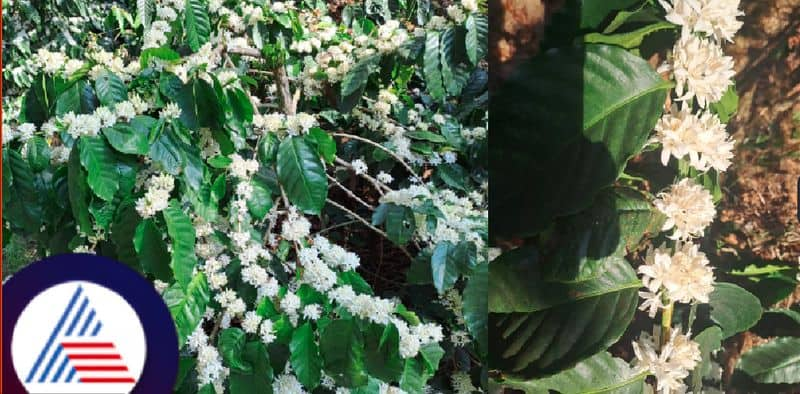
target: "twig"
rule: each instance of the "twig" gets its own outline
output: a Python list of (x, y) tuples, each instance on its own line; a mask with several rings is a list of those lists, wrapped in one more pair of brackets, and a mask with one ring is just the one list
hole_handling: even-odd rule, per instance
[(316, 233), (318, 234), (322, 234), (329, 231), (339, 228), (343, 227), (359, 222), (358, 220), (352, 220), (340, 223), (339, 223), (320, 230)]
[[(381, 183), (376, 179), (367, 174), (361, 173), (360, 176), (366, 179), (371, 182), (382, 195), (386, 192), (391, 192), (392, 189), (385, 185)], [(351, 164), (338, 157), (335, 158), (337, 163), (349, 169), (353, 168)]]
[(331, 135), (342, 137), (354, 139), (359, 141), (364, 142), (384, 151), (404, 166), (407, 171), (415, 177), (416, 177), (416, 173), (401, 157), (394, 152), (387, 148), (369, 139), (356, 135), (345, 133), (339, 133), (335, 132)]
[[(342, 205), (328, 198), (327, 202), (343, 211), (369, 228), (381, 235), (387, 239), (391, 240), (385, 232), (374, 226), (369, 222), (354, 212), (350, 210)], [(415, 260), (414, 259), (407, 249), (399, 245), (396, 246), (411, 260)]]
[(354, 192), (347, 188), (330, 175), (326, 174), (328, 178), (331, 182), (337, 186), (352, 198), (360, 203), (367, 208), (374, 211), (375, 207), (366, 202), (356, 195)]

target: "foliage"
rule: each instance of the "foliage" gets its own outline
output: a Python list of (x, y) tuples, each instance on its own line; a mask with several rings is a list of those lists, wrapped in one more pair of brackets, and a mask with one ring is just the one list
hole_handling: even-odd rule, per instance
[[(3, 3), (3, 33), (10, 44), (4, 53), (3, 196), (5, 255), (19, 255), (19, 245), (28, 244), (33, 252), (17, 258), (22, 261), (63, 252), (94, 253), (116, 258), (151, 279), (171, 311), (181, 342), (181, 371), (175, 392), (257, 393), (422, 391), (426, 389), (467, 391), (485, 376), (488, 218), (487, 211), (487, 16), (484, 2), (466, 0), (443, 7), (427, 1), (283, 2), (212, 0), (135, 0), (99, 3), (76, 0), (55, 3), (21, 0)], [(408, 257), (410, 289), (400, 299), (377, 296), (361, 274), (373, 264), (349, 250), (363, 232), (376, 232)], [(408, 295), (417, 289), (436, 298), (422, 301)]]

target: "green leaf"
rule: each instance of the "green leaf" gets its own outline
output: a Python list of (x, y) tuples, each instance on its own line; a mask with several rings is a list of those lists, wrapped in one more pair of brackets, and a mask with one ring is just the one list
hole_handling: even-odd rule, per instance
[(193, 52), (197, 52), (210, 38), (211, 28), (207, 11), (206, 4), (201, 0), (186, 0), (184, 12), (184, 28), (186, 32), (187, 43)]
[(364, 341), (356, 322), (352, 320), (335, 320), (326, 327), (320, 337), (320, 350), (323, 360), (326, 373), (333, 378), (338, 385), (350, 388), (358, 387), (367, 384), (368, 376), (365, 369)]
[(45, 122), (50, 118), (53, 106), (55, 106), (57, 98), (56, 93), (56, 87), (53, 79), (40, 73), (34, 80), (31, 86), (26, 93), (23, 106), (26, 121), (31, 122), (39, 126)]
[(465, 85), (473, 68), (466, 64), (466, 52), (464, 34), (464, 30), (459, 27), (453, 27), (441, 32), (441, 39), (440, 48), (442, 81), (449, 95), (454, 96), (458, 96)]
[(640, 2), (640, 0), (606, 0), (602, 1), (592, 0), (581, 0), (581, 4), (579, 7), (581, 16), (580, 19), (580, 28), (597, 28), (606, 18), (610, 14), (614, 11), (625, 9), (634, 5)]
[(434, 99), (438, 100), (444, 98), (446, 94), (442, 74), (440, 56), (440, 47), (441, 33), (434, 31), (427, 31), (425, 49), (423, 57), (423, 71), (428, 92)]
[(638, 303), (638, 290), (641, 284), (632, 268), (625, 260), (609, 262), (602, 274), (590, 280), (571, 283), (550, 282), (543, 279), (541, 265), (533, 248), (525, 247), (505, 254), (490, 264), (489, 299), (489, 317), (490, 365), (507, 375), (519, 379), (530, 379), (557, 373), (607, 348), (621, 337), (632, 319)]
[(68, 163), (68, 186), (69, 200), (73, 216), (77, 222), (80, 232), (87, 234), (93, 234), (93, 228), (92, 221), (89, 215), (89, 202), (91, 198), (91, 193), (87, 181), (87, 175), (81, 166), (78, 146), (76, 144), (71, 151)]
[(97, 95), (97, 97), (101, 105), (108, 106), (127, 100), (128, 98), (127, 88), (124, 82), (114, 73), (104, 69), (95, 80), (95, 88)]
[(699, 362), (692, 373), (692, 386), (694, 392), (702, 392), (703, 382), (703, 377), (708, 376), (711, 371), (711, 362), (712, 352), (720, 349), (723, 338), (722, 330), (716, 326), (712, 326), (707, 328), (694, 337), (692, 340), (699, 344), (701, 357), (701, 362)]
[(110, 237), (114, 244), (118, 260), (132, 267), (137, 271), (141, 271), (142, 269), (134, 244), (135, 232), (141, 220), (135, 209), (135, 204), (133, 200), (127, 200), (120, 204), (116, 211), (114, 219), (111, 225)]
[(414, 131), (405, 133), (405, 136), (412, 139), (428, 141), (434, 143), (442, 144), (447, 143), (447, 139), (444, 136), (427, 131)]
[(739, 97), (734, 83), (727, 90), (719, 102), (709, 104), (710, 109), (719, 116), (721, 122), (726, 123), (733, 117), (738, 110), (739, 102)]
[(331, 135), (318, 127), (315, 127), (310, 129), (306, 137), (306, 141), (315, 146), (318, 153), (324, 160), (330, 164), (333, 163), (336, 155), (337, 149), (335, 141)]
[(385, 223), (386, 232), (389, 239), (397, 245), (404, 245), (411, 240), (416, 229), (416, 223), (413, 210), (411, 208), (390, 203), (388, 204), (383, 204), (377, 209), (373, 215), (373, 225), (379, 225)]
[(154, 162), (159, 164), (167, 173), (176, 176), (180, 173), (181, 166), (183, 163), (183, 156), (179, 140), (170, 132), (163, 132), (152, 144), (149, 149), (148, 155)]
[(133, 240), (134, 247), (139, 259), (141, 267), (156, 278), (167, 283), (171, 283), (174, 277), (171, 269), (169, 265), (170, 259), (170, 255), (160, 232), (152, 219), (145, 219), (140, 222), (136, 228)]
[(26, 157), (32, 171), (39, 172), (49, 167), (50, 167), (51, 149), (43, 137), (35, 136), (26, 142)]
[(800, 383), (800, 338), (794, 337), (781, 337), (762, 345), (757, 346), (742, 354), (737, 367), (759, 383), (780, 384), (793, 384)]
[(500, 383), (504, 386), (523, 391), (528, 394), (545, 394), (549, 392), (556, 392), (564, 394), (643, 394), (645, 390), (645, 384), (646, 372), (638, 372), (622, 359), (614, 357), (606, 352), (602, 352), (579, 363), (572, 368), (552, 376), (528, 381), (509, 379)]
[(267, 349), (261, 341), (252, 341), (246, 343), (243, 352), (243, 360), (252, 365), (252, 373), (246, 374), (235, 371), (231, 371), (230, 380), (230, 394), (272, 394), (273, 370), (271, 366)]
[(150, 148), (148, 140), (149, 130), (144, 130), (135, 128), (129, 125), (119, 123), (111, 127), (107, 127), (101, 130), (111, 146), (118, 151), (123, 153), (143, 155), (147, 154)]
[(178, 334), (179, 343), (179, 347), (183, 347), (187, 339), (202, 321), (210, 298), (210, 293), (206, 279), (204, 275), (201, 273), (194, 276), (188, 286), (184, 288), (177, 283), (174, 284), (166, 290), (163, 296), (165, 302), (169, 309), (175, 323)]
[(467, 327), (470, 333), (477, 343), (479, 351), (484, 355), (488, 355), (488, 281), (489, 277), (488, 268), (489, 264), (481, 264), (476, 267), (474, 272), (469, 278), (463, 293), (463, 316)]
[[(214, 88), (207, 81), (200, 79), (195, 79), (184, 85), (180, 89), (176, 94), (174, 100), (181, 109), (180, 121), (189, 129), (197, 129), (203, 127), (208, 127), (215, 131), (221, 131), (224, 126), (225, 112), (218, 96)], [(232, 152), (226, 152), (225, 146), (222, 146), (224, 154), (228, 154)], [(197, 0), (187, 0), (190, 1), (199, 1)]]
[(303, 212), (309, 214), (319, 214), (327, 198), (328, 182), (323, 165), (314, 149), (301, 137), (293, 136), (283, 140), (279, 146), (277, 158), (277, 173), (279, 182), (284, 188), (289, 201), (296, 206)]
[(102, 136), (92, 136), (94, 137), (83, 136), (78, 142), (81, 163), (88, 173), (87, 181), (89, 186), (95, 195), (106, 201), (111, 201), (119, 188), (119, 174), (116, 164), (117, 161), (113, 152)]
[(232, 369), (232, 371), (245, 374), (252, 373), (253, 369), (252, 365), (243, 359), (243, 354), (246, 338), (246, 334), (241, 328), (229, 328), (221, 331), (218, 340), (218, 346), (225, 365)]
[(667, 22), (658, 22), (643, 27), (633, 31), (624, 33), (614, 34), (591, 33), (586, 35), (583, 40), (585, 43), (606, 44), (619, 46), (628, 49), (638, 48), (642, 43), (643, 39), (647, 36), (655, 32), (665, 30), (675, 29), (677, 25)]
[(347, 73), (344, 77), (341, 84), (341, 97), (349, 96), (355, 93), (361, 92), (367, 83), (371, 73), (375, 72), (381, 59), (380, 54), (375, 54), (366, 57), (358, 61)]
[(548, 257), (549, 263), (543, 268), (547, 280), (573, 282), (591, 279), (604, 271), (605, 265), (612, 261), (623, 261), (629, 250), (635, 249), (646, 233), (657, 234), (662, 226), (664, 218), (641, 193), (632, 189), (616, 188), (602, 191), (589, 209), (557, 221), (554, 231), (559, 235), (553, 243), (551, 248), (554, 252)]
[(486, 52), (488, 39), (488, 32), (489, 28), (488, 23), (488, 18), (484, 15), (476, 14), (472, 14), (467, 18), (465, 27), (466, 26), (467, 31), (466, 36), (466, 48), (467, 54), (472, 64), (477, 66), (479, 61), (486, 56)]
[(404, 363), (399, 352), (399, 333), (397, 327), (391, 324), (385, 326), (373, 323), (371, 323), (366, 329), (364, 336), (365, 344), (365, 364), (369, 374), (386, 382), (398, 381), (404, 369)]
[(757, 325), (749, 330), (761, 337), (792, 336), (800, 337), (800, 310), (796, 310), (784, 308), (776, 308), (764, 312)]
[(259, 179), (254, 177), (250, 181), (253, 190), (252, 195), (247, 201), (248, 208), (254, 219), (259, 221), (264, 219), (266, 217), (273, 205), (272, 195), (270, 190), (266, 183)]
[(195, 245), (196, 239), (194, 226), (191, 219), (181, 208), (177, 200), (171, 200), (169, 207), (162, 212), (167, 226), (167, 230), (172, 242), (171, 262), (170, 263), (175, 279), (182, 287), (186, 288), (191, 280), (194, 269), (197, 264), (197, 258), (195, 254)]
[(709, 297), (709, 305), (711, 309), (710, 315), (712, 320), (722, 329), (723, 337), (727, 338), (737, 333), (745, 331), (757, 323), (762, 314), (762, 308), (759, 300), (754, 295), (742, 288), (734, 284), (729, 283), (717, 282), (713, 291)]
[(310, 323), (306, 322), (294, 331), (290, 344), (290, 358), (292, 369), (299, 380), (308, 391), (314, 390), (320, 384), (322, 373), (322, 359), (320, 356), (315, 335)]
[(179, 53), (173, 50), (168, 47), (164, 46), (165, 47), (150, 48), (146, 49), (141, 52), (140, 59), (140, 66), (142, 70), (148, 67), (150, 59), (155, 58), (165, 61), (167, 63), (175, 63), (179, 61), (181, 57)]
[[(40, 227), (43, 220), (42, 213), (42, 208), (39, 203), (40, 196), (35, 183), (35, 176), (27, 161), (23, 159), (17, 151), (8, 149), (3, 149), (7, 156), (3, 167), (9, 167), (11, 175), (11, 183), (14, 195), (7, 204), (15, 207), (15, 209), (8, 209), (4, 215), (6, 222), (11, 222), (16, 225), (21, 225), (29, 232), (34, 234), (40, 232)], [(10, 219), (9, 212), (16, 212), (20, 212), (22, 223), (15, 223), (16, 221)], [(87, 234), (92, 234), (91, 226)]]
[[(663, 103), (672, 84), (663, 80), (646, 61), (619, 47), (602, 45), (587, 45), (583, 47), (550, 51), (523, 65), (493, 95), (490, 109), (497, 124), (494, 128), (497, 139), (489, 146), (492, 171), (505, 175), (493, 179), (490, 192), (494, 197), (489, 202), (493, 217), (490, 223), (490, 233), (494, 237), (533, 235), (544, 229), (554, 217), (576, 213), (589, 206), (598, 192), (614, 182), (622, 172), (627, 161), (642, 150), (654, 125), (663, 112)], [(532, 128), (543, 132), (531, 133)]]
[(461, 242), (455, 245), (449, 241), (444, 241), (437, 244), (433, 251), (431, 259), (431, 265), (434, 285), (440, 294), (452, 287), (458, 279), (461, 274), (467, 275), (471, 273), (475, 266), (477, 257), (475, 245), (470, 242)]
[(411, 393), (423, 392), (427, 381), (424, 368), (421, 362), (415, 358), (411, 359), (406, 359), (403, 373), (399, 382), (401, 390)]

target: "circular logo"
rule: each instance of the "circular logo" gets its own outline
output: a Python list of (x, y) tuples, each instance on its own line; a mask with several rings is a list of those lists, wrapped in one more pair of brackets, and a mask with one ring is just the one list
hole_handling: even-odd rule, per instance
[(3, 286), (3, 342), (3, 393), (114, 394), (139, 393), (171, 393), (177, 371), (177, 336), (168, 309), (151, 284), (139, 274), (124, 265), (109, 259), (91, 255), (78, 254), (57, 256), (31, 265), (10, 278)]

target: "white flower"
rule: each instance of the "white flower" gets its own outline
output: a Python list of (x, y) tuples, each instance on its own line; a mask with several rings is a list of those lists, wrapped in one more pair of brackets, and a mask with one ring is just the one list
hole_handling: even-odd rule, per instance
[(692, 114), (688, 105), (677, 111), (674, 106), (672, 112), (664, 115), (655, 126), (656, 136), (652, 139), (662, 144), (662, 151), (661, 158), (662, 164), (667, 165), (670, 155), (680, 159), (688, 155), (691, 165), (702, 172), (712, 168), (720, 172), (725, 171), (729, 166), (733, 157), (734, 142), (725, 130), (725, 125), (721, 123), (717, 115), (707, 111), (698, 115)]
[(136, 110), (133, 104), (129, 101), (122, 101), (124, 102), (117, 103), (114, 108), (116, 113), (118, 117), (124, 120), (129, 121), (134, 118), (137, 114)]
[(466, 16), (463, 9), (457, 5), (453, 4), (448, 6), (446, 10), (448, 15), (452, 19), (457, 23), (461, 23), (466, 20)]
[(281, 300), (280, 302), (280, 306), (283, 311), (290, 314), (296, 313), (296, 311), (300, 308), (301, 304), (300, 298), (291, 292), (287, 292)]
[(171, 102), (164, 107), (161, 111), (159, 115), (161, 119), (164, 119), (168, 121), (179, 118), (181, 114), (181, 110), (179, 106), (175, 103)]
[(232, 175), (240, 179), (249, 179), (252, 174), (259, 170), (259, 165), (258, 161), (250, 159), (245, 159), (241, 157), (238, 153), (235, 153), (230, 156), (232, 162), (228, 168)]
[(451, 151), (446, 151), (442, 156), (445, 162), (449, 164), (453, 164), (457, 161), (457, 157), (456, 153)]
[(690, 34), (682, 34), (681, 38), (677, 41), (673, 49), (672, 70), (677, 84), (676, 93), (680, 96), (678, 100), (689, 100), (696, 98), (700, 107), (706, 108), (707, 104), (718, 102), (733, 83), (732, 79), (735, 75), (733, 57), (725, 56), (720, 46), (706, 39), (702, 39)]
[(156, 13), (158, 18), (167, 20), (171, 22), (175, 20), (177, 18), (177, 14), (173, 8), (164, 6), (157, 6), (156, 11)]
[(320, 306), (316, 304), (312, 304), (304, 307), (302, 311), (303, 316), (307, 319), (315, 321), (320, 318), (322, 312)]
[(298, 214), (296, 209), (292, 209), (287, 216), (287, 219), (283, 222), (281, 232), (283, 238), (289, 241), (300, 241), (304, 238), (309, 235), (311, 226), (311, 224), (305, 217)]
[(245, 316), (241, 324), (244, 331), (248, 333), (253, 334), (257, 333), (260, 325), (263, 319), (254, 311), (248, 311)]
[(478, 0), (461, 0), (461, 4), (464, 9), (470, 12), (477, 12), (478, 10)]
[(380, 171), (376, 178), (378, 181), (384, 184), (389, 184), (393, 182), (394, 178), (389, 174), (383, 171)]
[(301, 282), (303, 283), (307, 283), (320, 292), (326, 292), (332, 288), (336, 283), (337, 278), (336, 273), (329, 268), (326, 264), (318, 260), (308, 261), (304, 266), (304, 270)]
[(361, 159), (356, 159), (351, 162), (351, 164), (353, 169), (356, 174), (359, 175), (367, 173), (368, 169), (368, 167), (366, 163)]
[(201, 346), (198, 352), (196, 369), (198, 373), (198, 383), (201, 386), (217, 381), (225, 369), (222, 364), (222, 359), (217, 349), (213, 346)]
[(696, 237), (702, 236), (706, 227), (712, 222), (716, 213), (712, 195), (702, 186), (697, 184), (688, 177), (671, 186), (668, 191), (659, 193), (657, 199), (653, 202), (657, 209), (668, 217), (661, 231), (667, 231), (674, 228), (674, 232), (669, 238), (676, 240), (684, 240)]
[(163, 293), (169, 286), (169, 284), (160, 280), (156, 279), (153, 283), (154, 287), (159, 294), (163, 294)]
[(294, 375), (290, 374), (283, 374), (276, 377), (272, 385), (275, 394), (305, 394), (308, 393), (304, 390), (302, 385)]
[(691, 340), (688, 334), (684, 335), (677, 328), (672, 331), (669, 340), (658, 353), (657, 347), (652, 337), (645, 333), (640, 336), (639, 340), (633, 343), (633, 349), (636, 357), (635, 364), (648, 371), (656, 377), (657, 389), (660, 393), (667, 394), (675, 392), (685, 392), (686, 387), (682, 382), (701, 359), (699, 344)]
[(144, 218), (149, 218), (168, 207), (170, 194), (174, 187), (174, 179), (171, 175), (165, 174), (161, 174), (150, 179), (148, 189), (144, 196), (138, 199), (135, 207), (140, 216)]
[[(638, 272), (643, 275), (643, 284), (653, 293), (662, 295), (661, 288), (665, 289), (667, 298), (671, 301), (685, 303), (709, 303), (709, 294), (713, 291), (714, 279), (713, 271), (705, 254), (699, 250), (699, 245), (679, 242), (675, 247), (674, 253), (670, 254), (669, 250), (663, 245), (656, 250), (649, 250), (644, 264), (638, 268)], [(655, 308), (656, 301), (649, 301), (648, 308)], [(646, 297), (652, 299), (651, 293), (645, 293)]]
[(273, 331), (273, 323), (270, 319), (265, 319), (261, 324), (259, 332), (262, 342), (267, 345), (273, 342), (276, 338), (276, 337)]
[(665, 18), (674, 24), (681, 25), (693, 32), (697, 32), (712, 36), (718, 40), (733, 41), (733, 37), (744, 23), (736, 18), (745, 14), (739, 9), (740, 0), (671, 0), (671, 4), (664, 0), (658, 0), (667, 13)]
[(32, 123), (24, 123), (19, 125), (17, 129), (18, 134), (17, 138), (22, 142), (24, 142), (32, 138), (37, 130), (35, 125)]

